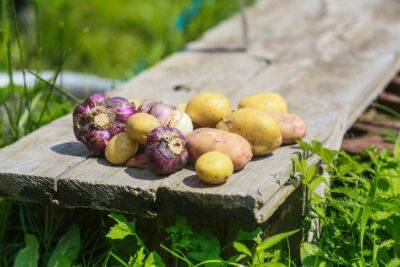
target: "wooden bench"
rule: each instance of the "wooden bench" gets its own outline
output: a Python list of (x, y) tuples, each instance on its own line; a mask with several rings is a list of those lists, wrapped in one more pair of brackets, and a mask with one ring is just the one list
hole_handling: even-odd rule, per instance
[[(261, 1), (246, 11), (249, 25), (249, 46), (244, 50), (242, 43), (239, 16), (234, 16), (206, 33), (201, 40), (189, 44), (187, 48), (174, 54), (109, 94), (140, 99), (149, 98), (162, 100), (172, 104), (178, 104), (186, 101), (199, 91), (218, 91), (229, 97), (236, 105), (242, 97), (260, 91), (278, 91), (288, 100), (290, 112), (303, 116), (308, 126), (307, 140), (317, 139), (329, 147), (338, 148), (346, 130), (392, 78), (400, 68), (400, 1), (339, 0), (335, 1), (311, 0), (276, 0), (272, 1)], [(296, 188), (286, 184), (292, 171), (291, 160), (297, 150), (295, 146), (283, 146), (268, 156), (255, 158), (241, 171), (234, 174), (225, 185), (217, 186), (206, 186), (199, 181), (190, 167), (169, 176), (162, 177), (148, 170), (111, 166), (103, 159), (89, 157), (85, 147), (74, 139), (71, 114), (45, 126), (14, 143), (0, 150), (0, 193), (19, 200), (53, 204), (71, 208), (82, 207), (106, 210), (114, 210), (149, 217), (160, 215), (177, 214), (214, 219), (231, 219), (251, 223), (264, 223)]]

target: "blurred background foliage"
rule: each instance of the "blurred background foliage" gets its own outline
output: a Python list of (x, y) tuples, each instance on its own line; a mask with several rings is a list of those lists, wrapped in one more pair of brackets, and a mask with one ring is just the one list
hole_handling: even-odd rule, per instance
[[(24, 1), (18, 0), (16, 3), (23, 50), (26, 54), (26, 66), (35, 69), (54, 69), (59, 65), (63, 50), (70, 49), (69, 55), (63, 69), (93, 73), (104, 77), (117, 78), (127, 78), (154, 64), (169, 54), (183, 47), (187, 42), (199, 37), (204, 31), (238, 10), (237, 0), (148, 0), (144, 1), (120, 0), (107, 1), (103, 0), (48, 0)], [(12, 53), (13, 61), (17, 62), (18, 53)], [(17, 46), (15, 37), (11, 46)], [(21, 68), (21, 64), (16, 64), (15, 68)], [(3, 61), (0, 68), (5, 69)]]

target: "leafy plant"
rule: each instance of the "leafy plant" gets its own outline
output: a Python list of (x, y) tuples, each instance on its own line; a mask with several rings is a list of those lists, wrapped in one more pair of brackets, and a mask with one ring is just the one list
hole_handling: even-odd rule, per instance
[[(321, 201), (321, 196), (311, 193), (308, 220), (315, 218), (319, 220), (322, 230), (320, 239), (313, 243), (305, 242), (302, 246), (302, 260), (304, 266), (342, 265), (347, 266), (376, 266), (384, 264), (396, 264), (394, 260), (399, 254), (399, 244), (400, 233), (397, 226), (400, 222), (400, 161), (396, 152), (393, 157), (386, 149), (380, 152), (372, 148), (359, 155), (352, 157), (344, 152), (333, 151), (322, 147), (319, 142), (314, 141), (310, 143), (300, 142), (299, 146), (307, 152), (320, 157), (324, 164), (330, 179), (331, 189), (324, 197), (325, 201)], [(298, 160), (294, 160), (296, 168), (299, 172), (303, 182), (307, 188), (314, 188), (313, 183), (319, 179), (319, 175), (314, 171), (314, 167), (307, 165), (306, 160), (303, 158)]]
[(17, 255), (14, 262), (14, 267), (34, 267), (38, 266), (39, 256), (39, 243), (37, 239), (34, 235), (29, 234), (25, 234), (25, 243), (26, 247), (20, 250)]
[[(221, 248), (219, 240), (207, 230), (193, 231), (187, 223), (185, 218), (179, 217), (175, 225), (167, 229), (169, 235), (167, 239), (170, 243), (171, 247), (161, 244), (161, 247), (171, 254), (177, 260), (179, 260), (189, 266), (244, 266), (270, 266), (267, 264), (278, 266), (285, 265), (278, 260), (281, 260), (282, 252), (281, 248), (276, 247), (280, 242), (299, 231), (297, 230), (286, 233), (278, 234), (267, 238), (263, 240), (261, 237), (262, 231), (258, 228), (252, 232), (239, 231), (236, 236), (234, 241)], [(223, 251), (229, 247), (233, 247), (238, 253), (226, 258), (222, 256)], [(290, 258), (282, 258), (285, 261), (290, 262)], [(175, 266), (178, 266), (178, 262), (175, 260)], [(244, 242), (250, 242), (249, 246)]]
[[(47, 263), (47, 267), (58, 267), (60, 266), (65, 267), (72, 266), (75, 262), (80, 252), (80, 233), (78, 225), (72, 225), (64, 236), (62, 237), (53, 251), (50, 258)], [(29, 234), (25, 234), (25, 247), (18, 252), (14, 262), (14, 267), (24, 267), (28, 266), (33, 267), (38, 266), (39, 262), (40, 254), (40, 244), (38, 240), (35, 235)]]
[[(257, 243), (253, 251), (244, 244), (238, 241), (233, 241), (233, 247), (241, 254), (233, 256), (234, 262), (246, 262), (246, 266), (288, 266), (285, 264), (291, 264), (291, 260), (290, 257), (286, 258), (282, 256), (282, 248), (276, 246), (284, 240), (300, 231), (300, 229), (284, 233), (277, 234), (273, 236), (267, 238), (263, 240), (260, 238), (260, 234), (258, 234), (251, 240)], [(284, 263), (280, 260), (288, 260)], [(238, 238), (235, 239), (238, 240)]]
[(123, 266), (130, 267), (136, 267), (143, 266), (147, 267), (154, 266), (165, 266), (163, 261), (157, 252), (153, 251), (149, 252), (145, 245), (145, 244), (136, 231), (136, 226), (134, 221), (130, 222), (121, 214), (112, 213), (108, 215), (117, 223), (113, 226), (112, 226), (106, 236), (113, 240), (119, 240), (124, 239), (129, 236), (133, 236), (137, 246), (138, 247), (136, 251), (130, 255), (127, 261), (123, 259), (119, 256), (111, 249), (109, 253), (117, 262)]

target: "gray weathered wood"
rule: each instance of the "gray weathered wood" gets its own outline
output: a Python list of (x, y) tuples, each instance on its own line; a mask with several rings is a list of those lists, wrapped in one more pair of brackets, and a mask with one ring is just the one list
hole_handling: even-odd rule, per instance
[[(109, 94), (141, 99), (146, 98), (160, 99), (175, 104), (183, 103), (199, 91), (218, 91), (230, 97), (235, 105), (243, 96), (260, 91), (276, 91), (284, 95), (288, 102), (290, 111), (303, 117), (308, 125), (307, 140), (316, 139), (322, 141), (326, 146), (338, 148), (345, 131), (391, 79), (400, 68), (400, 2), (387, 0), (371, 1), (276, 0), (261, 2), (247, 10), (249, 30), (249, 45), (246, 51), (241, 47), (240, 16), (235, 16), (207, 32), (200, 40), (189, 44), (186, 49), (171, 56)], [(56, 204), (67, 207), (89, 207), (99, 209), (109, 209), (148, 216), (173, 213), (186, 215), (236, 219), (261, 223), (267, 220), (294, 190), (293, 186), (285, 185), (292, 170), (291, 159), (298, 150), (293, 146), (281, 147), (271, 155), (254, 159), (244, 170), (236, 173), (222, 186), (206, 186), (199, 181), (190, 167), (167, 177), (160, 177), (151, 171), (111, 166), (102, 159), (90, 158), (85, 148), (74, 139), (71, 124), (71, 115), (67, 116), (53, 122), (0, 151), (0, 193), (22, 200)]]

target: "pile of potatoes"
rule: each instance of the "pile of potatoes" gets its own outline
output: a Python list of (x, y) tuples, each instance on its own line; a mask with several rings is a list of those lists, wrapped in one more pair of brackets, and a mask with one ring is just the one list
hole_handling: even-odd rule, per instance
[(193, 97), (187, 104), (185, 110), (192, 120), (197, 129), (187, 136), (187, 148), (191, 158), (195, 163), (196, 173), (201, 180), (209, 184), (217, 184), (224, 183), (234, 171), (239, 171), (255, 156), (265, 155), (271, 153), (283, 144), (291, 144), (306, 135), (306, 125), (300, 117), (289, 113), (286, 101), (281, 95), (271, 92), (258, 93), (245, 97), (239, 102), (238, 109), (233, 110), (230, 100), (221, 94), (213, 92), (203, 92)]
[[(193, 131), (185, 135), (186, 142), (185, 146), (191, 160), (195, 165), (196, 174), (202, 181), (208, 184), (222, 184), (231, 176), (234, 171), (241, 171), (254, 156), (261, 156), (271, 153), (283, 144), (292, 144), (306, 135), (306, 125), (300, 117), (289, 113), (286, 101), (281, 95), (271, 92), (258, 93), (243, 98), (239, 103), (238, 108), (234, 109), (230, 100), (222, 94), (214, 92), (201, 92), (193, 97), (188, 103), (182, 104), (176, 107), (189, 116), (194, 127)], [(155, 128), (161, 125), (155, 117), (145, 113), (136, 113), (129, 118), (126, 125), (126, 133), (120, 134), (111, 140), (105, 151), (106, 159), (110, 162), (116, 164), (127, 161), (129, 155), (135, 155), (138, 149), (138, 144), (145, 144), (148, 134)], [(142, 155), (128, 160), (127, 167), (144, 167), (144, 159)], [(133, 151), (128, 151), (126, 155), (119, 155), (112, 149), (121, 146), (131, 147)]]

